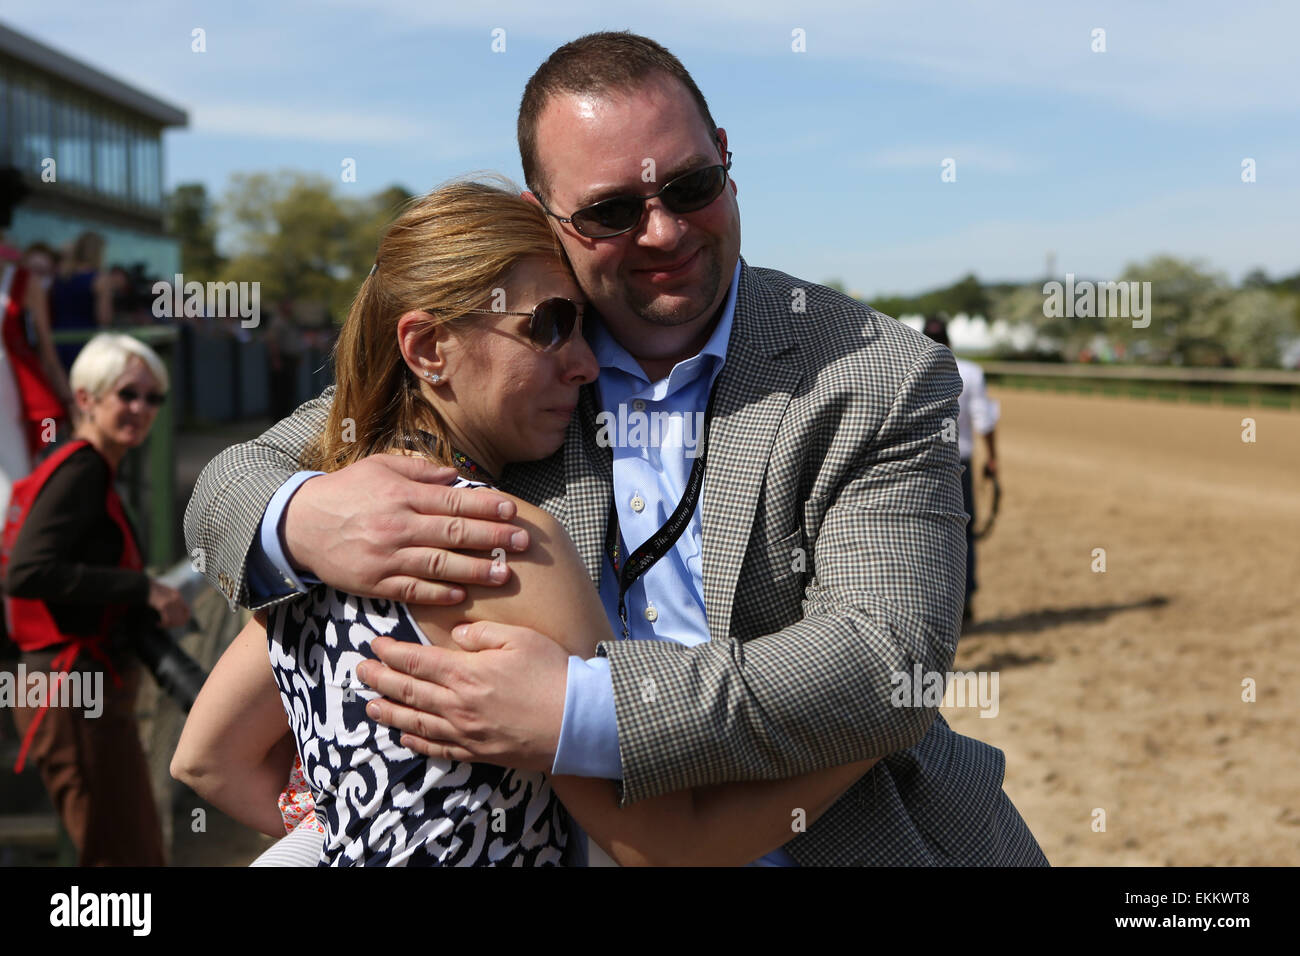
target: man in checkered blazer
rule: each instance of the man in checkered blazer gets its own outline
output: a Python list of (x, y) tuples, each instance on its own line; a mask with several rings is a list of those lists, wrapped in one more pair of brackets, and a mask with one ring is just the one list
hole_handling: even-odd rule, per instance
[[(965, 524), (955, 430), (961, 384), (951, 351), (846, 296), (740, 260), (735, 186), (694, 210), (689, 191), (662, 189), (623, 233), (605, 236), (627, 209), (588, 209), (601, 199), (651, 195), (640, 176), (643, 156), (655, 151), (665, 181), (725, 157), (726, 138), (680, 63), (654, 42), (628, 34), (596, 34), (560, 48), (530, 81), (520, 113), (520, 146), (529, 187), (551, 216), (581, 285), (612, 335), (654, 383), (699, 359), (722, 321), (731, 327), (718, 363), (701, 501), (688, 531), (702, 541), (700, 574), (680, 582), (702, 601), (707, 630), (697, 640), (613, 640), (599, 647), (616, 723), (616, 768), (624, 804), (673, 791), (729, 781), (780, 779), (877, 757), (879, 761), (804, 832), (793, 825), (791, 840), (768, 861), (788, 865), (1046, 865), (1046, 858), (1002, 789), (1004, 758), (999, 750), (951, 731), (932, 700), (918, 693), (899, 704), (900, 675), (946, 673), (955, 654), (965, 586)], [(232, 602), (263, 606), (295, 593), (251, 593), (244, 563), (279, 524), (297, 566), (348, 592), (396, 595), (403, 571), (399, 539), (376, 561), (344, 553), (340, 512), (399, 510), (394, 474), (382, 488), (368, 462), (295, 486), (296, 457), (325, 422), (331, 389), (253, 442), (229, 449), (206, 467), (186, 513), (187, 541), (205, 552), (206, 572)], [(515, 652), (466, 654), (480, 681), (528, 688), (479, 718), (476, 733), (424, 742), (428, 754), (572, 773), (557, 756), (585, 705), (572, 699), (574, 663), (556, 668), (540, 634), (488, 624), (511, 635)], [(584, 387), (563, 448), (548, 460), (509, 467), (500, 486), (559, 517), (598, 585), (614, 575), (604, 545), (612, 500), (628, 498), (598, 425), (607, 374), (602, 360), (601, 382)], [(441, 649), (421, 647), (414, 701), (432, 713), (427, 686)], [(380, 719), (414, 733), (428, 726), (419, 711), (387, 703)], [(472, 520), (463, 527), (471, 547), (489, 550), (506, 540)], [(471, 565), (452, 563), (447, 580), (480, 580)], [(389, 671), (374, 686), (386, 694), (409, 677)]]

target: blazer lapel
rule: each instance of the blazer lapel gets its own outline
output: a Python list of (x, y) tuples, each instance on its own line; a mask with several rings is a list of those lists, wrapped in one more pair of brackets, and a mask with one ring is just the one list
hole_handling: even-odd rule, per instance
[(795, 346), (787, 301), (768, 292), (743, 261), (726, 361), (720, 374), (715, 409), (709, 432), (702, 502), (702, 558), (705, 607), (712, 639), (728, 638), (733, 602), (771, 452), (781, 420), (802, 374), (796, 363), (777, 357)]
[(613, 500), (612, 451), (597, 444), (597, 395), (595, 382), (580, 388), (578, 407), (569, 427), (564, 448), (564, 474), (566, 486), (567, 512), (566, 528), (575, 544), (591, 579), (598, 587), (605, 562), (604, 541), (609, 511)]

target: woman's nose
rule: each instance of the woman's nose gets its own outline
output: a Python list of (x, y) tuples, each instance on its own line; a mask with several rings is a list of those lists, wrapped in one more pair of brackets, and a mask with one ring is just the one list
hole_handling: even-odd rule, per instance
[(565, 371), (567, 378), (579, 384), (585, 384), (595, 380), (599, 372), (599, 365), (585, 337), (580, 334), (575, 334), (565, 348), (565, 358), (566, 362)]

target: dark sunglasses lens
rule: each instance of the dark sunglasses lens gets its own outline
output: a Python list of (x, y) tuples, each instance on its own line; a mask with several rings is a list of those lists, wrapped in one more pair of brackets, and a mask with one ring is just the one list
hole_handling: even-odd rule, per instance
[(575, 212), (572, 218), (574, 225), (585, 235), (592, 237), (614, 233), (632, 228), (640, 218), (643, 204), (641, 199), (636, 197), (619, 197), (598, 203)]
[[(125, 388), (118, 391), (118, 397), (125, 404), (129, 405), (141, 397), (140, 393), (130, 388)], [(162, 405), (165, 399), (164, 395), (159, 393), (151, 392), (143, 396), (147, 404), (153, 407), (158, 407)]]
[(543, 301), (534, 309), (530, 332), (533, 343), (544, 349), (555, 349), (572, 335), (577, 320), (577, 307), (567, 299), (554, 298)]
[(725, 185), (726, 177), (724, 166), (712, 166), (677, 178), (665, 188), (662, 197), (666, 204), (672, 211), (682, 213), (696, 211), (713, 202), (721, 193)]

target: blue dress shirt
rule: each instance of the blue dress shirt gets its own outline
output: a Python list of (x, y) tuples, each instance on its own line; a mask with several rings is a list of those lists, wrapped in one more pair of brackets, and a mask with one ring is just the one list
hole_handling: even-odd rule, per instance
[[(687, 479), (700, 447), (701, 428), (709, 393), (725, 361), (733, 321), (740, 266), (737, 262), (721, 317), (708, 341), (698, 354), (676, 364), (667, 377), (652, 383), (633, 357), (597, 322), (587, 334), (600, 367), (598, 438), (612, 449), (614, 501), (621, 533), (621, 556), (630, 555), (666, 522), (685, 492)], [(691, 647), (710, 639), (703, 598), (701, 510), (698, 503), (687, 527), (669, 551), (634, 582), (625, 597), (630, 639), (674, 641)], [(564, 714), (552, 773), (621, 779), (616, 712), (608, 659), (569, 657)], [(249, 588), (258, 600), (306, 588), (287, 562), (280, 543), (279, 526), (287, 502), (304, 481), (320, 472), (298, 472), (279, 489), (268, 506), (258, 538), (248, 557)], [(599, 593), (615, 635), (621, 639), (623, 627), (618, 614), (618, 579), (606, 554)], [(795, 866), (795, 861), (781, 848), (760, 859), (755, 865)]]

